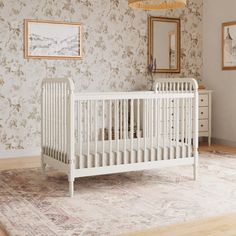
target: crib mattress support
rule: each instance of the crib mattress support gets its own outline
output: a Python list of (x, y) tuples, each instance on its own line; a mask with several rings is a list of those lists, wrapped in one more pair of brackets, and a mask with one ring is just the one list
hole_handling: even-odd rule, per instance
[(190, 157), (190, 158), (177, 159), (169, 160), (154, 161), (138, 163), (127, 164), (108, 166), (104, 167), (88, 168), (80, 169), (76, 169), (74, 173), (76, 177), (83, 177), (101, 175), (111, 174), (127, 172), (148, 170), (157, 169), (168, 167), (180, 166), (189, 165), (194, 165), (194, 158)]

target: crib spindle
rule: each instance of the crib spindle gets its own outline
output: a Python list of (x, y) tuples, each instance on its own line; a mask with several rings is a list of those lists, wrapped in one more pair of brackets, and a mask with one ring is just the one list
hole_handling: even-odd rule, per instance
[(137, 145), (138, 149), (137, 147), (137, 158), (139, 163), (143, 161), (142, 160), (140, 146), (141, 133), (140, 128), (140, 99), (137, 99), (137, 139), (138, 139), (137, 143), (138, 141)]
[(135, 163), (134, 154), (134, 101), (132, 98), (130, 101), (130, 136), (131, 142), (130, 149), (131, 151), (130, 150), (131, 154), (131, 163)]
[(115, 134), (116, 148), (116, 162), (118, 165), (121, 164), (120, 154), (120, 150), (119, 135), (119, 123), (120, 125), (119, 118), (120, 117), (119, 114), (120, 113), (119, 106), (119, 101), (116, 100), (115, 103), (115, 131), (114, 129)]
[(126, 131), (128, 130), (127, 123), (128, 116), (127, 115), (127, 100), (123, 100), (123, 122), (124, 128), (123, 132), (124, 138), (123, 136), (124, 142), (124, 164), (128, 164), (127, 155), (127, 136), (128, 132)]

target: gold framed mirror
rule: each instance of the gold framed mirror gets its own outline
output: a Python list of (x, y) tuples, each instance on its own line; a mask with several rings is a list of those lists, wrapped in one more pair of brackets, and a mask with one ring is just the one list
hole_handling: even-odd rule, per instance
[(149, 16), (148, 23), (148, 65), (153, 65), (153, 73), (180, 73), (180, 55), (181, 41), (180, 34), (181, 22), (179, 18), (167, 18), (163, 17)]

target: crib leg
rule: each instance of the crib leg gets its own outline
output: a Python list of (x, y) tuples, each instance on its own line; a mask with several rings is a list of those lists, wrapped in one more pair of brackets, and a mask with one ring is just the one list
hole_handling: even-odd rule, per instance
[(73, 197), (74, 193), (74, 180), (69, 180), (69, 193), (70, 197)]
[(197, 178), (197, 173), (198, 175), (197, 171), (198, 173), (197, 169), (197, 165), (195, 164), (194, 163), (193, 168), (194, 179), (196, 182)]
[(41, 165), (43, 177), (46, 179), (47, 175), (46, 174), (46, 163), (44, 163), (43, 159), (43, 155), (41, 158)]

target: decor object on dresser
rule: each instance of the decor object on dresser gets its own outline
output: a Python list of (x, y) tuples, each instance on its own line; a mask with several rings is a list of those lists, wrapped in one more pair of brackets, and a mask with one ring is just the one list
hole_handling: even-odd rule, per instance
[(236, 22), (228, 22), (222, 24), (222, 69), (225, 70), (236, 70)]
[[(180, 165), (192, 165), (195, 179), (197, 175), (198, 153), (198, 86), (195, 79), (180, 79), (158, 79), (155, 91), (92, 93), (74, 93), (74, 85), (71, 79), (44, 79), (42, 83), (42, 99), (41, 108), (42, 126), (41, 130), (42, 144), (42, 166), (44, 171), (47, 164), (67, 174), (69, 182), (70, 195), (73, 196), (74, 182), (75, 177), (81, 177), (143, 170)], [(105, 141), (105, 132), (99, 133), (107, 128), (108, 136)], [(113, 129), (115, 137), (111, 137)], [(135, 137), (135, 130), (143, 132), (137, 132)]]
[(81, 43), (81, 27), (80, 23), (72, 23), (52, 21), (26, 20), (25, 19), (24, 24), (25, 33), (24, 31), (24, 54), (25, 58), (42, 59), (81, 59), (82, 54)]
[(208, 144), (210, 147), (211, 143), (211, 127), (212, 101), (212, 91), (203, 89), (204, 90), (199, 90), (199, 137), (208, 137)]
[(153, 73), (180, 73), (180, 50), (181, 46), (180, 33), (181, 22), (179, 18), (169, 18), (163, 17), (149, 16), (148, 25), (148, 63), (150, 64), (154, 58), (156, 62), (156, 66), (157, 67), (153, 68)]
[(187, 0), (128, 0), (128, 3), (130, 7), (135, 8), (146, 10), (157, 10), (172, 9), (185, 7), (186, 5)]

